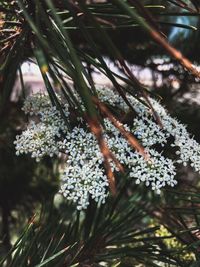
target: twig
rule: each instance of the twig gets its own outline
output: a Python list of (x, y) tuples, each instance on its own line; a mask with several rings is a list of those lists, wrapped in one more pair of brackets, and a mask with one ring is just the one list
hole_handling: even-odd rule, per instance
[(123, 172), (123, 167), (121, 164), (112, 153), (109, 148), (103, 136), (102, 128), (101, 127), (99, 123), (96, 119), (91, 119), (93, 118), (86, 117), (86, 119), (91, 130), (91, 131), (95, 136), (97, 140), (102, 154), (104, 159), (104, 164), (105, 168), (109, 183), (110, 189), (113, 195), (116, 195), (116, 188), (115, 181), (115, 177), (110, 164), (110, 161), (113, 161), (119, 170)]
[(4, 43), (16, 38), (16, 37), (20, 35), (20, 33), (17, 33), (13, 34), (13, 35), (8, 37), (8, 38), (1, 40), (0, 43)]
[(121, 133), (128, 141), (131, 145), (134, 148), (147, 160), (149, 160), (150, 159), (148, 154), (146, 153), (144, 148), (139, 142), (130, 132), (126, 131), (124, 127), (111, 113), (108, 109), (105, 104), (99, 101), (98, 98), (93, 96), (93, 100), (96, 105), (98, 106), (102, 113), (104, 113), (113, 124)]
[[(127, 13), (133, 18), (135, 19), (137, 23), (141, 26), (143, 30), (147, 32), (152, 38), (152, 39), (162, 47), (173, 57), (181, 64), (190, 72), (197, 77), (200, 78), (200, 73), (193, 65), (191, 61), (182, 55), (182, 53), (173, 47), (167, 42), (163, 36), (147, 23), (142, 17), (138, 15), (136, 11), (130, 9), (130, 5), (129, 7), (128, 4), (123, 1), (117, 0), (114, 1), (117, 3), (118, 7), (119, 6)], [(134, 4), (134, 2), (133, 0), (129, 0), (130, 3)]]

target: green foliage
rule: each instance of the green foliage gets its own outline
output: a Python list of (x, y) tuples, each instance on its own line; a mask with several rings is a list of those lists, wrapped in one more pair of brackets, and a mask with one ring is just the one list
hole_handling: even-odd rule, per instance
[[(111, 200), (105, 205), (98, 207), (92, 202), (86, 212), (80, 212), (71, 213), (62, 211), (59, 215), (54, 209), (52, 212), (42, 213), (41, 218), (33, 218), (21, 236), (7, 256), (3, 260), (1, 264), (7, 260), (7, 266), (36, 266), (65, 266), (106, 266), (119, 266), (124, 262), (130, 262), (135, 265), (141, 263), (147, 266), (161, 266), (158, 264), (165, 263), (177, 266), (184, 266), (176, 255), (177, 249), (169, 250), (165, 248), (161, 238), (156, 237), (155, 233), (158, 227), (148, 227), (145, 222), (147, 215), (143, 210), (143, 206), (148, 206), (143, 199), (142, 195), (136, 194), (129, 198), (124, 198), (123, 190), (114, 200)], [(11, 253), (13, 257), (9, 260)], [(65, 202), (65, 209), (67, 207)]]
[[(126, 60), (142, 67), (148, 66), (154, 73), (161, 73), (163, 80), (172, 73), (185, 86), (185, 80), (196, 81), (192, 74), (199, 78), (199, 74), (189, 62), (170, 46), (165, 37), (171, 26), (180, 27), (191, 31), (197, 42), (191, 42), (191, 49), (185, 49), (185, 44), (181, 48), (194, 60), (199, 62), (199, 51), (195, 48), (198, 43), (198, 33), (193, 25), (178, 24), (175, 20), (176, 16), (199, 17), (199, 1), (129, 1), (115, 0), (102, 3), (95, 1), (34, 1), (18, 0), (16, 1), (1, 1), (0, 6), (0, 64), (0, 117), (1, 121), (0, 132), (0, 205), (7, 208), (7, 218), (3, 223), (9, 223), (10, 213), (16, 206), (26, 210), (30, 216), (36, 203), (51, 200), (57, 188), (58, 182), (54, 165), (47, 158), (40, 166), (24, 157), (15, 159), (12, 143), (18, 126), (23, 124), (19, 109), (10, 100), (17, 72), (21, 70), (21, 64), (26, 61), (34, 62), (39, 67), (48, 93), (53, 104), (57, 106), (62, 114), (62, 108), (56, 96), (54, 84), (62, 92), (70, 106), (85, 118), (93, 119), (101, 123), (101, 114), (91, 98), (96, 95), (95, 84), (90, 70), (95, 69), (109, 78), (115, 90), (133, 110), (125, 95), (126, 91), (137, 98), (151, 91), (140, 83), (133, 74)], [(65, 202), (58, 210), (48, 206), (40, 216), (32, 218), (21, 236), (6, 256), (1, 261), (0, 265), (9, 267), (42, 266), (123, 266), (176, 266), (199, 266), (199, 194), (198, 183), (194, 183), (194, 192), (186, 192), (184, 180), (180, 188), (183, 193), (167, 192), (158, 206), (158, 199), (143, 190), (127, 185), (120, 192), (120, 184), (117, 198), (110, 200), (104, 206), (98, 207), (92, 202), (86, 213), (72, 212), (73, 206)], [(166, 242), (170, 237), (156, 236), (157, 227), (150, 227), (152, 218), (166, 227), (172, 238), (184, 247), (184, 252), (192, 253), (197, 258), (188, 263), (185, 259), (179, 246), (169, 247)], [(173, 67), (167, 71), (159, 71), (152, 58), (165, 55), (173, 63)], [(105, 54), (115, 62), (121, 74), (114, 73), (105, 61)], [(82, 100), (83, 108), (77, 98), (71, 91), (70, 79), (78, 95)], [(182, 94), (169, 91), (169, 100)], [(24, 90), (23, 76), (20, 71), (21, 86)], [(170, 89), (170, 82), (165, 88)], [(10, 234), (7, 226), (6, 235)], [(184, 68), (192, 73), (187, 73)]]
[(16, 157), (15, 150), (13, 144), (16, 135), (24, 124), (24, 116), (22, 115), (20, 102), (18, 103), (10, 103), (9, 108), (7, 111), (7, 116), (1, 120), (0, 131), (0, 208), (2, 217), (1, 224), (1, 237), (3, 246), (0, 249), (0, 256), (6, 250), (10, 248), (11, 244), (12, 234), (16, 234), (24, 228), (24, 222), (28, 216), (32, 216), (39, 204), (50, 201), (59, 188), (59, 177), (57, 169), (58, 164), (48, 159), (46, 159), (39, 165), (29, 157), (22, 156), (20, 157)]

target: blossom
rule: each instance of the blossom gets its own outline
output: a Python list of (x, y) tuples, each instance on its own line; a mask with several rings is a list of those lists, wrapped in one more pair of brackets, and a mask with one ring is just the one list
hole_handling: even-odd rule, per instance
[[(32, 157), (38, 161), (45, 156), (59, 156), (61, 151), (67, 155), (60, 177), (61, 179), (61, 185), (60, 192), (69, 200), (73, 201), (77, 205), (77, 209), (85, 209), (88, 205), (91, 198), (98, 202), (104, 203), (108, 194), (108, 188), (109, 186), (103, 163), (103, 157), (100, 151), (97, 141), (94, 136), (90, 131), (88, 125), (84, 125), (81, 118), (76, 118), (76, 121), (71, 121), (70, 113), (67, 105), (59, 95), (58, 99), (63, 109), (62, 117), (57, 107), (52, 105), (47, 95), (35, 94), (26, 100), (23, 108), (24, 112), (30, 115), (30, 121), (26, 128), (21, 135), (16, 136), (15, 145), (17, 155), (30, 153)], [(123, 124), (123, 127), (129, 132), (135, 135), (144, 147), (150, 157), (148, 161), (134, 149), (108, 119), (104, 119), (104, 136), (109, 148), (118, 160), (129, 173), (129, 177), (134, 180), (136, 184), (143, 183), (154, 191), (159, 194), (164, 186), (174, 186), (177, 184), (176, 177), (176, 167), (181, 164), (185, 165), (190, 164), (196, 171), (200, 172), (200, 146), (188, 132), (185, 126), (176, 119), (171, 117), (164, 107), (160, 103), (154, 99), (150, 98), (153, 107), (162, 122), (163, 127), (159, 126), (154, 119), (151, 108), (144, 104), (144, 99), (137, 99), (127, 93), (126, 97), (135, 110), (137, 115), (133, 118), (129, 125)], [(98, 88), (97, 92), (100, 100), (108, 104), (114, 108), (122, 111), (126, 114), (129, 110), (128, 106), (121, 97), (115, 94), (113, 90), (106, 88)], [(167, 144), (171, 145), (175, 151), (173, 160), (164, 155), (164, 150)], [(67, 128), (63, 114), (71, 123), (72, 129)], [(119, 171), (113, 162), (111, 162), (112, 170), (116, 172)], [(156, 145), (160, 145), (163, 151), (159, 152), (156, 149)]]
[[(30, 120), (26, 130), (23, 131), (21, 135), (17, 135), (14, 143), (16, 146), (16, 155), (22, 154), (26, 154), (30, 153), (32, 157), (38, 161), (45, 156), (49, 156), (52, 157), (59, 154), (62, 149), (64, 149), (64, 144), (60, 139), (62, 134), (64, 134), (68, 129), (59, 111), (56, 107), (52, 105), (47, 95), (39, 94), (35, 94), (27, 99), (24, 104), (23, 108), (24, 112), (30, 114), (31, 116), (35, 115), (39, 116), (39, 122), (37, 118), (36, 122), (34, 117)], [(63, 106), (65, 116), (69, 116), (68, 107), (65, 103)]]
[(17, 135), (15, 140), (14, 143), (16, 146), (16, 153), (17, 155), (22, 154), (26, 154), (30, 153), (32, 158), (36, 158), (36, 161), (38, 161), (45, 156), (48, 156), (53, 157), (53, 155), (58, 155), (60, 151), (60, 147), (57, 144), (57, 142), (56, 137), (60, 137), (59, 128), (51, 125), (47, 125), (41, 122), (36, 124), (32, 121), (29, 125), (27, 129), (20, 135)]

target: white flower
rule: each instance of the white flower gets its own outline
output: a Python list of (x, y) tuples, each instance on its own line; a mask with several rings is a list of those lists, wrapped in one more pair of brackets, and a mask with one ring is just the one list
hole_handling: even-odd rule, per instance
[(42, 157), (48, 155), (52, 157), (54, 155), (58, 155), (59, 151), (59, 147), (57, 145), (56, 137), (60, 137), (59, 130), (57, 127), (52, 127), (52, 125), (47, 125), (41, 122), (36, 124), (32, 121), (27, 129), (27, 130), (23, 131), (21, 135), (20, 136), (16, 136), (16, 139), (14, 143), (16, 146), (17, 155), (25, 153), (25, 154), (30, 153), (32, 157), (37, 159), (35, 160), (39, 161)]
[[(16, 154), (29, 153), (38, 161), (45, 156), (59, 156), (61, 151), (68, 155), (61, 176), (61, 187), (60, 192), (69, 200), (74, 201), (77, 205), (77, 209), (84, 209), (88, 206), (90, 198), (94, 199), (95, 201), (104, 203), (108, 194), (108, 183), (103, 164), (103, 157), (101, 153), (97, 142), (87, 125), (83, 126), (82, 118), (78, 118), (76, 122), (81, 124), (74, 126), (72, 130), (68, 130), (64, 119), (56, 107), (52, 105), (47, 95), (37, 94), (28, 98), (25, 102), (23, 109), (26, 113), (32, 115), (32, 119), (25, 130), (15, 139)], [(185, 165), (190, 164), (196, 171), (200, 172), (200, 146), (187, 132), (186, 127), (170, 116), (164, 108), (155, 99), (149, 99), (162, 122), (163, 129), (156, 123), (150, 109), (132, 96), (126, 95), (127, 99), (131, 103), (137, 114), (129, 125), (123, 125), (125, 129), (135, 135), (143, 145), (150, 156), (150, 161), (146, 160), (136, 151), (131, 147), (127, 141), (108, 119), (104, 119), (104, 136), (111, 151), (129, 173), (130, 178), (134, 179), (136, 184), (144, 183), (147, 186), (159, 194), (164, 186), (174, 186), (178, 183), (175, 178), (176, 174), (176, 169), (175, 165), (181, 164)], [(128, 112), (129, 108), (122, 98), (111, 89), (103, 88), (97, 89), (100, 100), (107, 103), (115, 108)], [(175, 158), (173, 161), (157, 151), (155, 148), (157, 144), (164, 148), (169, 142), (175, 151)], [(58, 97), (63, 109), (65, 117), (70, 117), (67, 104), (62, 103), (61, 97)], [(117, 172), (118, 170), (113, 162), (111, 162), (112, 169)]]

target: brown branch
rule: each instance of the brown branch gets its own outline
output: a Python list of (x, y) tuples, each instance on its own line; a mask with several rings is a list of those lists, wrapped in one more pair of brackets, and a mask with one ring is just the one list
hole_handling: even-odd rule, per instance
[(10, 44), (8, 44), (4, 46), (0, 51), (0, 55), (4, 53), (3, 52), (10, 48), (11, 47)]
[[(173, 57), (183, 65), (183, 67), (184, 67), (194, 75), (199, 78), (200, 78), (200, 72), (195, 68), (190, 60), (185, 57), (184, 56), (182, 53), (175, 48), (170, 45), (165, 39), (156, 29), (151, 27), (149, 24), (144, 21), (145, 22), (142, 22), (145, 31), (147, 31), (154, 40), (156, 42), (160, 45)], [(132, 0), (130, 0), (128, 1), (134, 5), (135, 2)], [(185, 3), (182, 1), (178, 1), (183, 3)], [(193, 10), (189, 10), (193, 12), (195, 11)], [(146, 12), (148, 12), (147, 9)]]
[(5, 24), (6, 24), (14, 26), (20, 26), (18, 27), (22, 26), (22, 23), (18, 21), (14, 21), (0, 20), (0, 25)]
[(158, 114), (155, 110), (146, 92), (144, 91), (143, 90), (142, 94), (144, 98), (148, 104), (152, 112), (153, 116), (157, 123), (160, 127), (161, 128), (163, 128), (163, 125), (159, 115)]
[(0, 33), (16, 33), (17, 31), (13, 29), (0, 29)]
[[(123, 91), (123, 90), (119, 84), (116, 80), (114, 76), (111, 76), (110, 79), (111, 80), (114, 87), (118, 92), (121, 96), (129, 108), (134, 112), (134, 110), (132, 106), (129, 102), (124, 92)], [(80, 7), (75, 4), (72, 0), (69, 0), (70, 8), (73, 10), (77, 17), (78, 17), (79, 12), (80, 14), (84, 14), (80, 8)], [(105, 62), (106, 68), (107, 66)]]
[(182, 67), (184, 67), (194, 75), (199, 78), (200, 78), (200, 72), (195, 68), (190, 60), (183, 56), (183, 54), (179, 51), (170, 45), (159, 33), (154, 30), (152, 30), (149, 32), (153, 39), (158, 43), (170, 54), (184, 66)]
[(134, 148), (147, 160), (151, 159), (150, 158), (148, 154), (146, 153), (144, 148), (139, 142), (130, 132), (126, 131), (123, 125), (113, 116), (104, 103), (100, 102), (97, 97), (93, 97), (93, 100), (95, 104), (96, 104), (103, 114), (105, 114), (108, 118), (113, 124), (121, 133), (127, 140), (133, 148)]
[(162, 32), (160, 31), (159, 26), (156, 22), (151, 14), (143, 5), (140, 0), (136, 0), (132, 1), (133, 4), (140, 14), (142, 16), (146, 19), (146, 21), (152, 25), (156, 30), (157, 31), (165, 38), (166, 38), (166, 35)]
[(17, 33), (13, 34), (13, 35), (8, 37), (8, 38), (1, 40), (0, 43), (4, 43), (12, 40), (13, 39), (15, 39), (18, 35), (19, 37), (20, 33)]
[(146, 101), (149, 106), (150, 110), (151, 109), (153, 116), (157, 123), (162, 129), (163, 127), (161, 120), (159, 116), (153, 107), (153, 106), (150, 101), (147, 94), (144, 89), (142, 85), (135, 76), (127, 65), (123, 58), (121, 57), (118, 61), (121, 67), (121, 69), (131, 80), (134, 84), (140, 91), (142, 95)]
[(102, 128), (97, 120), (97, 119), (86, 117), (86, 121), (87, 121), (92, 133), (94, 134), (97, 140), (102, 154), (104, 159), (104, 165), (106, 172), (108, 178), (109, 184), (110, 189), (113, 195), (116, 195), (116, 190), (115, 177), (110, 164), (110, 161), (113, 161), (119, 170), (123, 172), (123, 167), (121, 164), (112, 153), (109, 148), (103, 136)]
[(190, 12), (195, 12), (195, 10), (191, 8), (183, 1), (179, 0), (180, 1), (166, 0), (169, 2), (186, 10)]
[(96, 18), (94, 15), (94, 18), (96, 21), (106, 25), (111, 26), (114, 30), (116, 27), (117, 26), (113, 23), (109, 21), (96, 16)]

